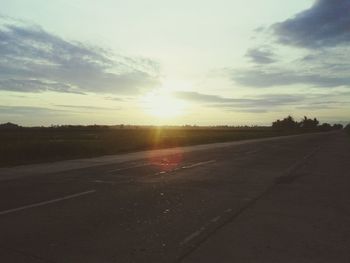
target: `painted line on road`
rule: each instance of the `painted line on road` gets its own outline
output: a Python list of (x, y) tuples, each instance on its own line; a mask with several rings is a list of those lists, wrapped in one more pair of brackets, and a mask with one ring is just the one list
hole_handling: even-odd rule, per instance
[(216, 217), (212, 219), (211, 218), (211, 222), (215, 223), (216, 222), (220, 220), (221, 218), (221, 216), (218, 216)]
[[(188, 236), (180, 242), (180, 246), (184, 246), (185, 245), (191, 241), (199, 236), (211, 226), (217, 222), (223, 217), (221, 216), (217, 216), (213, 218), (209, 221), (209, 222), (205, 224), (198, 230)], [(228, 209), (231, 211), (232, 211), (232, 209)], [(227, 211), (229, 210), (225, 210), (225, 212)]]
[(211, 160), (209, 161), (201, 162), (190, 165), (180, 167), (183, 169), (187, 169), (203, 165), (216, 162), (216, 160)]
[(95, 184), (99, 184), (112, 185), (124, 183), (129, 183), (134, 182), (133, 178), (129, 179), (123, 178), (121, 179), (116, 181), (112, 181), (98, 180), (94, 180), (88, 181)]
[(259, 150), (253, 150), (251, 151), (245, 152), (246, 155), (253, 154), (261, 151)]
[(105, 184), (115, 184), (116, 182), (115, 181), (111, 181), (97, 180), (93, 180), (90, 182), (94, 183)]
[(147, 164), (143, 164), (131, 166), (122, 168), (119, 168), (107, 171), (107, 173), (111, 173), (125, 170), (136, 168), (148, 166), (153, 165), (149, 163), (145, 163)]
[(189, 165), (184, 166), (175, 168), (171, 170), (168, 171), (164, 170), (166, 171), (161, 171), (154, 174), (154, 175), (158, 176), (156, 175), (161, 175), (171, 173), (173, 173), (181, 169), (188, 169), (204, 165), (216, 162), (216, 160), (209, 160), (211, 161), (200, 162)]
[(181, 247), (182, 246), (186, 244), (192, 240), (193, 239), (200, 235), (205, 231), (206, 227), (202, 227), (201, 229), (195, 232), (188, 236), (182, 241), (180, 243)]
[(227, 213), (231, 213), (232, 211), (232, 209), (230, 208), (228, 209), (227, 209), (223, 212)]
[(88, 191), (82, 192), (70, 195), (55, 199), (47, 201), (37, 203), (20, 207), (2, 211), (0, 211), (0, 215), (3, 215), (28, 209), (42, 206), (58, 202), (74, 198), (79, 197), (85, 195), (91, 194), (97, 191), (95, 190), (90, 190)]

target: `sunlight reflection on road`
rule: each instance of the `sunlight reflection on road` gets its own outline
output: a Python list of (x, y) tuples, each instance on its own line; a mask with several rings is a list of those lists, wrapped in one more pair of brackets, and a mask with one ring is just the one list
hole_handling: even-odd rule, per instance
[(164, 172), (168, 172), (175, 169), (175, 168), (180, 167), (183, 161), (183, 154), (181, 150), (179, 148), (178, 152), (172, 155), (164, 157), (158, 158), (160, 157), (155, 157), (149, 156), (148, 158), (148, 162), (153, 166), (157, 168), (157, 170)]

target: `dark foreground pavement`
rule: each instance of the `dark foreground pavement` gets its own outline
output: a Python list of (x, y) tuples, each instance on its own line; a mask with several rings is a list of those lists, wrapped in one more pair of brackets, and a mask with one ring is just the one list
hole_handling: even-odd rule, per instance
[(322, 144), (319, 150), (304, 163), (286, 177), (280, 179), (241, 214), (231, 219), (229, 223), (224, 226), (192, 251), (182, 262), (277, 262), (317, 262), (321, 263), (350, 262), (350, 136), (340, 135)]
[[(13, 180), (8, 172), (5, 180), (0, 181), (0, 262), (200, 262), (350, 262), (350, 172), (350, 137), (342, 133), (328, 133), (297, 136), (273, 140), (263, 140), (217, 148), (207, 148), (200, 151), (178, 151), (170, 156), (150, 155), (142, 159), (56, 172), (39, 173), (21, 177), (13, 170)], [(16, 171), (21, 173), (26, 169), (22, 168)]]

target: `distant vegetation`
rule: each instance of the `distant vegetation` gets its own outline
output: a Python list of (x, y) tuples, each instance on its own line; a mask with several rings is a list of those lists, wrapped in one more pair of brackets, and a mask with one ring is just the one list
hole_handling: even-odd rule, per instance
[(0, 124), (0, 166), (6, 166), (80, 158), (100, 156), (143, 150), (219, 142), (269, 137), (303, 133), (305, 132), (326, 131), (343, 128), (339, 125), (319, 124), (317, 120), (305, 118), (300, 122), (297, 122), (290, 116), (282, 120), (278, 120), (272, 124), (272, 127), (253, 127), (243, 126), (239, 127), (225, 126), (206, 127), (190, 126), (168, 126), (164, 127), (123, 125), (109, 126), (92, 125), (88, 126), (75, 126), (69, 125), (45, 127), (24, 127), (11, 123)]
[(0, 129), (5, 130), (10, 130), (14, 129), (21, 128), (19, 125), (8, 122), (9, 123), (0, 124)]
[(282, 130), (289, 130), (310, 131), (324, 131), (339, 130), (343, 129), (343, 125), (341, 124), (334, 124), (332, 125), (328, 123), (324, 123), (320, 125), (319, 126), (319, 122), (316, 118), (312, 119), (311, 119), (305, 116), (300, 122), (295, 121), (292, 116), (289, 116), (281, 120), (277, 120), (271, 124), (273, 129)]

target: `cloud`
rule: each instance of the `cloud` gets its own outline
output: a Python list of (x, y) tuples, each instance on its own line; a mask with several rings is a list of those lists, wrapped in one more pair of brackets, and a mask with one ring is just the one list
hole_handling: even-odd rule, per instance
[(306, 98), (302, 95), (280, 94), (270, 94), (261, 96), (257, 96), (248, 98), (229, 98), (213, 95), (204, 94), (196, 92), (192, 92), (178, 91), (173, 94), (176, 98), (186, 100), (197, 103), (201, 104), (208, 107), (212, 107), (243, 112), (257, 112), (255, 113), (272, 111), (284, 106), (293, 105), (302, 105)]
[(268, 64), (276, 62), (273, 52), (265, 48), (259, 47), (261, 48), (253, 48), (248, 50), (245, 56), (247, 57), (253, 62), (257, 64)]
[(70, 109), (75, 110), (75, 109), (79, 110), (98, 111), (113, 111), (122, 109), (120, 108), (115, 108), (101, 107), (97, 106), (83, 105), (53, 105), (57, 107)]
[(216, 95), (212, 95), (204, 94), (196, 92), (178, 91), (173, 93), (173, 96), (179, 99), (181, 99), (185, 100), (205, 103), (220, 102), (231, 102), (236, 100), (234, 99), (221, 97)]
[[(254, 64), (246, 68), (228, 70), (228, 75), (234, 82), (243, 86), (257, 88), (280, 87), (294, 85), (300, 85), (323, 88), (346, 87), (350, 87), (350, 49), (347, 44), (350, 42), (350, 0), (317, 0), (310, 8), (297, 14), (293, 17), (281, 22), (274, 24), (267, 28), (268, 33), (273, 33), (264, 36), (270, 37), (270, 44), (249, 49), (246, 54)], [(274, 55), (271, 51), (272, 49), (278, 54), (289, 54), (286, 56), (279, 56), (279, 61), (275, 60)]]
[(219, 108), (230, 111), (254, 113), (262, 113), (276, 111), (293, 108), (298, 109), (308, 109), (312, 110), (321, 109), (335, 109), (345, 107), (350, 104), (350, 92), (334, 92), (330, 94), (325, 93), (303, 94), (268, 94), (237, 98), (230, 98), (194, 92), (178, 91), (173, 94), (176, 98), (189, 101), (207, 107)]
[(45, 80), (31, 79), (13, 79), (9, 78), (11, 79), (0, 79), (0, 90), (4, 90), (22, 92), (40, 92), (52, 90), (57, 92), (74, 93), (78, 93), (83, 94), (79, 90), (75, 89), (71, 86), (67, 84), (56, 82), (49, 81)]
[(104, 97), (104, 99), (114, 101), (120, 101), (120, 102), (125, 100), (125, 98), (118, 97), (106, 96), (108, 97)]
[[(338, 71), (335, 75), (332, 69), (323, 68), (319, 69), (313, 68), (304, 71), (302, 66), (299, 71), (291, 69), (285, 68), (258, 68), (239, 70), (232, 70), (231, 73), (232, 79), (237, 83), (246, 86), (255, 87), (259, 87), (263, 88), (265, 87), (282, 86), (298, 84), (306, 84), (311, 85), (317, 87), (331, 87), (348, 86), (350, 83), (350, 75), (341, 75)], [(308, 67), (303, 67), (305, 69)]]
[(0, 105), (0, 115), (8, 115), (29, 116), (45, 116), (52, 115), (56, 116), (61, 114), (63, 115), (67, 113), (68, 111), (63, 110), (59, 110), (48, 108), (41, 107), (23, 106), (10, 106)]
[(298, 14), (291, 18), (279, 23), (274, 24), (271, 28), (274, 34), (278, 37), (278, 41), (283, 44), (308, 48), (312, 48), (336, 46), (340, 44), (346, 44), (350, 42), (350, 32), (349, 28), (350, 22), (350, 0), (317, 0), (312, 7)]
[(0, 27), (0, 90), (6, 90), (22, 92), (38, 92), (49, 91), (83, 93), (87, 92), (100, 93), (131, 94), (137, 94), (140, 90), (151, 88), (159, 84), (159, 64), (149, 59), (117, 55), (98, 47), (92, 47), (78, 42), (68, 41), (49, 33), (37, 26), (29, 26), (7, 19)]
[(41, 116), (50, 116), (48, 117), (64, 116), (72, 114), (89, 113), (93, 112), (112, 111), (120, 110), (122, 108), (114, 108), (100, 107), (80, 105), (52, 105), (58, 108), (39, 107), (31, 106), (16, 106), (0, 105), (0, 115), (3, 116), (22, 116), (20, 117), (30, 116), (30, 118)]

